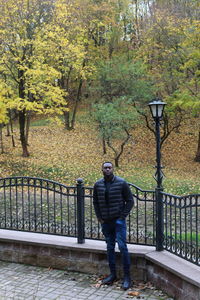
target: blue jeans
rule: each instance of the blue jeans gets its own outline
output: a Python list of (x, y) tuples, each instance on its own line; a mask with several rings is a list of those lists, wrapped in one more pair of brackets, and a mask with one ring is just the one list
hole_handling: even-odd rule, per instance
[(105, 237), (107, 245), (107, 253), (108, 261), (111, 273), (115, 273), (116, 271), (115, 262), (116, 258), (115, 251), (115, 245), (116, 241), (117, 241), (120, 252), (122, 256), (122, 261), (123, 265), (124, 273), (129, 273), (130, 265), (130, 259), (126, 242), (126, 221), (124, 220), (119, 219), (103, 223), (102, 226), (102, 231)]

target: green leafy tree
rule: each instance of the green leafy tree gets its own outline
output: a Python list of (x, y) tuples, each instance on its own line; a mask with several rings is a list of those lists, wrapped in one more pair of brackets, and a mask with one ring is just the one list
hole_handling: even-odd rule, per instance
[(182, 51), (183, 63), (177, 75), (179, 79), (179, 85), (176, 91), (169, 98), (173, 106), (176, 107), (191, 111), (195, 116), (196, 120), (199, 124), (198, 143), (195, 161), (200, 162), (200, 117), (199, 119), (200, 111), (200, 34), (200, 21), (194, 21), (184, 29), (184, 39), (180, 45)]
[(136, 105), (145, 103), (151, 99), (152, 93), (152, 83), (145, 72), (145, 66), (139, 62), (128, 61), (124, 58), (114, 57), (115, 58), (102, 63), (99, 67), (97, 75), (97, 80), (93, 86), (92, 91), (96, 97), (96, 101), (101, 103), (94, 105), (94, 116), (97, 121), (101, 136), (103, 140), (104, 152), (105, 154), (105, 144), (114, 152), (115, 165), (119, 167), (119, 159), (123, 153), (124, 147), (131, 137), (131, 131), (138, 119), (138, 115), (136, 109)]
[(8, 86), (1, 80), (0, 81), (0, 124), (6, 124), (8, 121), (8, 117), (7, 113), (8, 109), (8, 95), (10, 94), (10, 90)]
[(38, 37), (40, 31), (44, 25), (51, 17), (53, 6), (53, 1), (49, 1), (29, 0), (31, 1), (21, 0), (17, 1), (9, 0), (7, 1), (0, 1), (1, 10), (0, 27), (0, 53), (1, 75), (3, 80), (5, 80), (12, 90), (12, 97), (9, 102), (10, 108), (14, 108), (18, 111), (20, 132), (20, 138), (23, 152), (22, 156), (29, 156), (26, 129), (26, 122), (29, 111), (34, 111), (40, 113), (48, 113), (59, 112), (63, 104), (63, 92), (58, 86), (57, 81), (60, 76), (59, 72), (46, 63), (45, 54), (40, 51), (42, 41)]
[(58, 79), (58, 85), (65, 94), (65, 102), (64, 107), (67, 109), (64, 111), (65, 123), (65, 127), (70, 130), (74, 128), (76, 114), (78, 105), (81, 99), (82, 87), (84, 82), (93, 74), (94, 70), (93, 66), (89, 62), (87, 57), (88, 53), (88, 46), (87, 29), (82, 19), (82, 10), (79, 1), (73, 1), (57, 0), (55, 4), (53, 16), (50, 22), (45, 25), (40, 33), (41, 45), (41, 53), (45, 53), (46, 59), (48, 63), (59, 72), (60, 76)]
[(98, 97), (102, 99), (106, 103), (110, 102), (115, 101), (116, 98), (124, 97), (127, 101), (133, 104), (138, 103), (147, 103), (151, 99), (152, 95), (153, 87), (153, 83), (148, 75), (147, 70), (144, 64), (140, 61), (129, 60), (124, 56), (115, 56), (110, 60), (102, 61), (99, 65), (97, 72), (97, 76), (95, 84), (92, 88), (93, 92), (97, 93)]
[[(143, 58), (154, 81), (158, 92), (158, 96), (164, 99), (168, 102), (168, 104), (164, 118), (164, 128), (162, 138), (162, 143), (168, 138), (171, 133), (181, 126), (181, 122), (186, 111), (186, 106), (191, 107), (197, 105), (199, 96), (198, 95), (199, 86), (198, 79), (199, 57), (198, 59), (199, 47), (199, 43), (198, 39), (199, 31), (199, 22), (192, 18), (186, 18), (184, 13), (182, 14), (181, 9), (179, 14), (170, 7), (169, 9), (164, 6), (159, 9), (155, 9), (153, 14), (154, 18), (149, 26), (143, 36), (143, 43), (138, 51), (138, 56)], [(148, 128), (152, 131), (155, 131), (149, 124), (146, 114), (144, 114)], [(183, 98), (185, 102), (183, 106)]]
[(3, 135), (2, 132), (3, 126), (8, 123), (8, 117), (7, 113), (8, 109), (7, 102), (7, 98), (9, 93), (9, 89), (4, 82), (0, 80), (0, 139), (1, 153), (4, 153), (3, 139)]
[(119, 168), (119, 160), (124, 150), (125, 145), (127, 144), (131, 137), (131, 129), (133, 129), (138, 117), (137, 113), (134, 107), (129, 104), (125, 105), (123, 97), (116, 100), (116, 101), (105, 104), (98, 104), (94, 105), (94, 117), (98, 124), (98, 128), (101, 136), (104, 141), (106, 141), (108, 147), (113, 151), (114, 155), (115, 166)]

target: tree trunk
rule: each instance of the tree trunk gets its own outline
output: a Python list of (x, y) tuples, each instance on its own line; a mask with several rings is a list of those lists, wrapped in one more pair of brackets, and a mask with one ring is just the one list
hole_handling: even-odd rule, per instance
[(13, 147), (15, 147), (15, 143), (14, 138), (13, 130), (12, 117), (11, 110), (9, 110), (10, 125), (11, 133), (12, 143)]
[(65, 129), (70, 130), (72, 129), (70, 125), (70, 112), (68, 111), (64, 111), (64, 117)]
[(75, 121), (76, 114), (78, 106), (78, 104), (80, 101), (81, 97), (81, 93), (82, 89), (83, 81), (81, 78), (80, 80), (77, 93), (75, 104), (72, 117), (71, 125), (71, 129), (74, 129)]
[(9, 123), (6, 125), (7, 131), (6, 137), (7, 135), (9, 137), (10, 136), (10, 132)]
[(28, 151), (26, 138), (25, 133), (26, 114), (25, 108), (24, 110), (20, 111), (19, 114), (19, 119), (20, 135), (20, 139), (22, 147), (22, 152), (23, 150), (22, 155), (24, 157), (28, 157), (30, 155)]
[(116, 156), (114, 160), (115, 162), (115, 167), (119, 167), (119, 156), (118, 156), (117, 157)]
[(26, 118), (26, 125), (25, 129), (26, 131), (26, 142), (28, 146), (29, 131), (30, 127), (31, 113), (29, 110), (26, 115), (27, 115)]
[(115, 154), (115, 159), (114, 157), (115, 163), (115, 167), (119, 167), (119, 160), (122, 154), (123, 154), (124, 148), (124, 147), (127, 143), (131, 136), (126, 128), (125, 131), (127, 135), (127, 137), (122, 142), (120, 146), (120, 151), (118, 151), (115, 149), (114, 148), (111, 143), (109, 139), (107, 141), (108, 148), (109, 146), (113, 151)]
[(195, 160), (196, 162), (200, 162), (200, 129), (199, 132), (198, 143), (197, 150)]
[(1, 123), (0, 125), (0, 138), (1, 150), (1, 154), (5, 153), (4, 152), (3, 141), (3, 132), (2, 134), (3, 129), (3, 125)]
[(70, 112), (68, 111), (64, 112), (65, 128), (65, 129), (70, 130), (74, 129), (76, 113), (77, 113), (78, 103), (80, 102), (81, 94), (82, 89), (83, 81), (81, 78), (80, 80), (77, 93), (74, 106), (72, 116), (70, 121)]
[[(20, 135), (20, 139), (22, 147), (22, 156), (24, 157), (28, 157), (29, 155), (28, 149), (27, 146), (26, 135), (25, 131), (26, 119), (26, 109), (21, 110), (23, 111), (19, 111), (19, 121)], [(19, 84), (19, 96), (21, 99), (25, 99), (25, 87), (24, 72), (23, 70), (19, 70), (18, 72)]]
[(104, 138), (102, 140), (103, 152), (104, 156), (107, 152), (106, 149), (106, 142)]

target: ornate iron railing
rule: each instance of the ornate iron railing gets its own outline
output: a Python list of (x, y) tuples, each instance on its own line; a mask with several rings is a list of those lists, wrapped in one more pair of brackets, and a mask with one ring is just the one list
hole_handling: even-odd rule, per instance
[[(60, 235), (72, 237), (77, 237), (79, 243), (83, 243), (85, 238), (94, 239), (104, 239), (101, 231), (101, 227), (96, 218), (92, 202), (93, 192), (93, 187), (86, 187), (80, 178), (75, 186), (68, 186), (52, 181), (46, 179), (30, 177), (0, 178), (0, 228), (5, 229), (44, 233)], [(199, 219), (200, 213), (200, 195), (192, 195), (181, 197), (162, 192), (164, 232), (163, 233), (163, 245), (165, 249), (200, 266), (200, 223)], [(156, 224), (157, 220), (155, 192), (151, 190), (143, 190), (133, 184), (129, 184), (134, 197), (134, 207), (127, 219), (127, 239), (129, 243), (144, 245), (156, 245)]]
[(191, 195), (183, 196), (181, 197), (162, 192), (164, 224), (164, 238), (163, 245), (165, 249), (185, 259), (198, 265), (200, 265), (200, 194)]
[[(154, 191), (147, 190), (145, 191), (134, 185), (133, 184), (129, 184), (134, 197), (134, 207), (129, 215), (127, 219), (127, 239), (129, 243), (139, 244), (144, 245), (155, 245), (155, 235), (156, 217), (156, 213), (155, 196)], [(100, 224), (97, 221), (92, 203), (93, 187), (84, 187), (85, 211), (85, 237), (91, 239), (104, 239), (102, 235), (101, 228)]]
[(65, 235), (75, 237), (77, 234), (77, 216), (76, 212), (77, 202), (77, 188), (72, 186), (66, 186), (53, 181), (38, 178), (26, 177), (14, 177), (12, 178), (6, 178), (0, 179), (0, 228), (35, 232)]

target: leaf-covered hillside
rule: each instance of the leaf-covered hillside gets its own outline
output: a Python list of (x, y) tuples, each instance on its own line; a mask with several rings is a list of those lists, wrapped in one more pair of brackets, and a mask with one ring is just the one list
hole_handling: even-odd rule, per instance
[[(44, 120), (36, 120), (30, 128), (30, 157), (24, 159), (21, 155), (20, 141), (15, 137), (16, 147), (12, 148), (11, 138), (6, 136), (6, 127), (3, 132), (5, 153), (0, 155), (1, 170), (0, 177), (15, 176), (33, 176), (51, 179), (66, 184), (75, 184), (77, 178), (82, 177), (87, 185), (93, 185), (96, 180), (101, 176), (101, 165), (103, 161), (113, 161), (113, 154), (108, 148), (106, 156), (102, 154), (102, 143), (95, 124), (89, 116), (88, 112), (82, 110), (79, 114), (75, 130), (68, 131)], [(171, 134), (171, 135), (163, 146), (162, 155), (165, 176), (164, 185), (165, 190), (172, 193), (185, 194), (196, 192), (200, 192), (200, 167), (198, 162), (194, 162), (193, 158), (196, 150), (197, 138), (194, 134), (195, 122), (188, 121), (181, 127), (180, 132)], [(154, 188), (155, 184), (153, 177), (155, 170), (155, 140), (153, 134), (144, 126), (139, 125), (136, 129), (132, 131), (132, 138), (126, 146), (120, 162), (120, 167), (116, 169), (116, 174), (125, 178), (129, 181), (143, 188)], [(18, 129), (16, 126), (13, 131), (18, 135)]]

